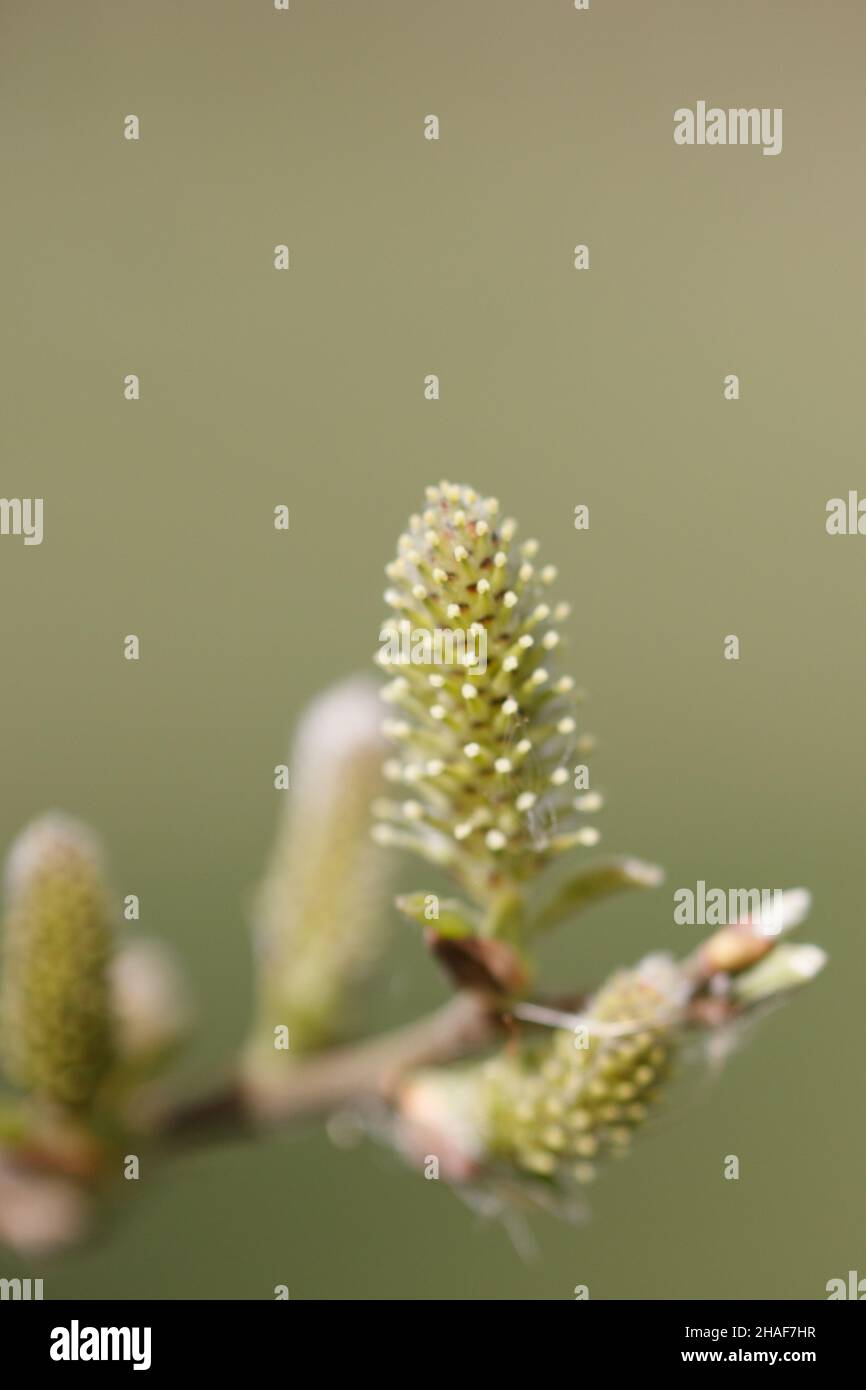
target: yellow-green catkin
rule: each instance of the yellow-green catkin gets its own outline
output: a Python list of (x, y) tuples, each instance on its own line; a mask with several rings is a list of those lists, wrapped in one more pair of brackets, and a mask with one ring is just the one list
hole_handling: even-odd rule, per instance
[(87, 1107), (114, 1055), (108, 970), (113, 944), (115, 916), (104, 878), (102, 852), (96, 839), (87, 828), (57, 813), (35, 821), (21, 833), (10, 852), (6, 872), (6, 910), (2, 936), (2, 979), (0, 983), (0, 1033), (4, 1070), (12, 1082), (46, 1100), (69, 1107)]
[(253, 1047), (258, 1060), (307, 1053), (344, 1033), (351, 1019), (354, 990), (379, 954), (387, 915), (383, 909), (384, 876), (381, 853), (370, 838), (370, 803), (381, 783), (382, 740), (380, 707), (374, 683), (358, 677), (332, 689), (313, 702), (299, 726), (290, 763), (290, 783), (271, 859), (255, 905), (255, 940), (260, 988), (259, 1016)]
[(617, 972), (596, 994), (574, 1029), (558, 1029), (534, 1045), (516, 1053), (507, 1050), (481, 1067), (482, 1126), (487, 1157), (534, 1176), (587, 1182), (594, 1176), (599, 1159), (624, 1153), (658, 1097), (677, 1046), (677, 1026), (687, 989), (677, 966), (665, 957), (652, 957), (633, 970)]
[(497, 500), (479, 496), (472, 488), (445, 483), (428, 489), (425, 510), (412, 518), (386, 571), (390, 584), (385, 596), (390, 612), (381, 629), (378, 664), (392, 678), (382, 693), (392, 708), (385, 729), (396, 750), (385, 773), (400, 794), (379, 804), (378, 838), (384, 843), (406, 846), (452, 871), (477, 901), (487, 904), (509, 885), (535, 874), (551, 857), (577, 844), (594, 845), (599, 833), (582, 819), (599, 807), (599, 797), (582, 789), (575, 795), (575, 763), (582, 763), (591, 741), (578, 730), (574, 681), (555, 670), (561, 623), (569, 616), (569, 606), (550, 600), (556, 569), (538, 563), (536, 541), (516, 542), (516, 522), (500, 518)]

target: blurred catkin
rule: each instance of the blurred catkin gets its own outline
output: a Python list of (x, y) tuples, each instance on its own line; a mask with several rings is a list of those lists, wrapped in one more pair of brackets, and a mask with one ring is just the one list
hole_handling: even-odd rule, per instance
[[(578, 733), (575, 686), (570, 676), (557, 676), (553, 670), (560, 639), (557, 625), (568, 616), (568, 605), (548, 602), (556, 574), (553, 566), (538, 566), (536, 541), (515, 542), (516, 522), (500, 518), (497, 500), (481, 498), (472, 488), (445, 483), (428, 489), (425, 511), (410, 518), (408, 530), (400, 539), (396, 559), (385, 568), (391, 584), (384, 597), (391, 611), (381, 630), (378, 663), (392, 678), (382, 693), (394, 711), (385, 728), (397, 751), (385, 768), (389, 781), (406, 789), (398, 798), (378, 803), (380, 842), (408, 847), (450, 870), (477, 902), (487, 905), (511, 885), (536, 873), (553, 856), (578, 844), (594, 845), (599, 833), (580, 819), (600, 806), (595, 792), (574, 797), (573, 762), (585, 756), (591, 741)], [(451, 647), (442, 644), (442, 634), (450, 634)], [(440, 633), (438, 653), (432, 640)]]
[(424, 1125), (434, 1150), (437, 1143), (451, 1156), (451, 1173), (463, 1179), (483, 1171), (505, 1171), (559, 1181), (589, 1182), (603, 1157), (623, 1154), (661, 1092), (678, 1045), (679, 1027), (689, 986), (679, 967), (667, 956), (653, 956), (631, 970), (618, 971), (594, 996), (574, 1028), (556, 1028), (517, 1048), (507, 1046), (489, 1060), (472, 1066), (422, 1073), (405, 1088), (401, 1107), (413, 1126)]
[(584, 1182), (593, 1175), (595, 1162), (607, 1155), (623, 1153), (657, 1097), (676, 1049), (677, 1027), (687, 988), (674, 961), (653, 956), (633, 970), (618, 971), (595, 995), (576, 1030), (557, 1029), (540, 1045), (515, 1056), (505, 1053), (483, 1067), (484, 1126), (489, 1154), (539, 1176), (570, 1176)]
[(291, 786), (277, 832), (276, 843), (255, 906), (255, 931), (260, 1001), (254, 1052), (260, 1059), (274, 1052), (274, 1028), (289, 1029), (289, 1052), (293, 1055), (308, 1052), (345, 1032), (354, 989), (379, 953), (388, 914), (383, 910), (384, 858), (370, 838), (369, 807), (380, 782), (382, 753), (381, 710), (375, 685), (361, 676), (332, 688), (311, 704), (298, 728), (290, 765)]
[(10, 1080), (44, 1099), (71, 1107), (87, 1106), (112, 1059), (113, 1047), (108, 971), (114, 936), (114, 915), (104, 879), (102, 852), (96, 839), (86, 827), (56, 813), (35, 821), (21, 833), (10, 852), (6, 872), (6, 912), (2, 937), (2, 980), (0, 984), (0, 1036), (4, 1069)]
[(129, 943), (114, 957), (110, 972), (112, 1007), (115, 1021), (118, 1068), (128, 1080), (145, 1079), (159, 1071), (174, 1057), (190, 1030), (193, 1010), (177, 961), (172, 951), (163, 942), (153, 939), (141, 938)]

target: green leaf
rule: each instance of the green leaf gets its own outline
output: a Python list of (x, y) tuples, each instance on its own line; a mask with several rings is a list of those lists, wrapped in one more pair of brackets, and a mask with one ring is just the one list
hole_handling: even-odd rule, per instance
[(461, 900), (452, 898), (441, 899), (435, 894), (418, 892), (397, 897), (396, 906), (405, 917), (435, 931), (438, 936), (457, 939), (478, 935), (480, 928), (479, 918), (470, 906)]
[(540, 913), (534, 923), (534, 929), (545, 930), (557, 925), (592, 905), (617, 892), (628, 889), (658, 887), (664, 879), (663, 871), (658, 867), (633, 858), (622, 858), (586, 866), (564, 884)]

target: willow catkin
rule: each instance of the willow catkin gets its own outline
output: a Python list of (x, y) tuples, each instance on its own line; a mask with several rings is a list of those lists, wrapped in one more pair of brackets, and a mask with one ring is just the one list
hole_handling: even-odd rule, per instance
[(378, 955), (384, 931), (382, 855), (370, 838), (370, 803), (380, 783), (382, 751), (381, 710), (374, 684), (358, 677), (328, 691), (311, 705), (298, 728), (291, 761), (291, 789), (255, 909), (257, 960), (260, 985), (259, 1043), (273, 1049), (273, 1029), (286, 1027), (291, 1054), (313, 1050), (345, 1030), (353, 990)]
[(499, 1174), (547, 1179), (558, 1184), (589, 1181), (606, 1156), (623, 1154), (661, 1095), (678, 1048), (684, 1007), (691, 986), (679, 966), (667, 956), (650, 956), (633, 969), (617, 972), (596, 994), (573, 1028), (561, 1027), (538, 1033), (518, 1046), (508, 1044), (487, 1061), (464, 1066), (424, 1070), (407, 1079), (400, 1093), (401, 1143), (416, 1157), (420, 1147), (442, 1160), (443, 1175), (459, 1182), (476, 1181)]
[(571, 1176), (583, 1182), (594, 1176), (594, 1164), (608, 1155), (623, 1153), (659, 1096), (677, 1048), (678, 1028), (688, 987), (677, 965), (663, 955), (649, 958), (633, 970), (620, 970), (596, 993), (575, 1029), (555, 1029), (541, 1042), (515, 1055), (507, 1051), (483, 1067), (484, 1128), (488, 1156), (540, 1176)]
[(143, 1079), (159, 1070), (174, 1056), (190, 1030), (193, 1010), (178, 963), (172, 950), (160, 940), (144, 937), (132, 941), (119, 951), (112, 962), (110, 972), (112, 1008), (114, 1018), (118, 1061), (125, 1078)]
[(4, 1070), (13, 1083), (46, 1099), (71, 1107), (87, 1106), (114, 1055), (108, 973), (114, 934), (114, 915), (104, 879), (102, 852), (96, 839), (86, 827), (56, 813), (35, 821), (20, 834), (8, 856), (6, 878), (6, 912), (2, 936), (2, 986), (0, 990), (0, 1032)]
[(516, 543), (516, 522), (500, 519), (497, 500), (481, 498), (472, 488), (444, 483), (428, 489), (426, 510), (410, 518), (408, 531), (400, 538), (397, 557), (385, 570), (391, 582), (385, 597), (391, 611), (380, 632), (379, 666), (393, 678), (382, 693), (393, 709), (385, 728), (396, 750), (385, 771), (402, 794), (378, 805), (382, 843), (403, 845), (448, 868), (482, 904), (491, 901), (503, 884), (529, 878), (553, 856), (577, 844), (594, 845), (599, 837), (594, 827), (582, 825), (582, 816), (599, 808), (595, 792), (575, 797), (574, 756), (584, 756), (591, 742), (578, 732), (574, 681), (553, 671), (560, 639), (557, 624), (568, 616), (568, 604), (550, 605), (549, 592), (557, 574), (552, 566), (537, 566), (537, 542)]

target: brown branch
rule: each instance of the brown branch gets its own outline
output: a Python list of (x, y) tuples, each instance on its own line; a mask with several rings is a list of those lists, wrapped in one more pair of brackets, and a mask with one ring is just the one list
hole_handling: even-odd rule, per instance
[(287, 1056), (284, 1075), (265, 1077), (236, 1074), (207, 1096), (171, 1104), (151, 1120), (158, 1136), (184, 1148), (219, 1137), (244, 1137), (265, 1127), (326, 1114), (349, 1104), (391, 1104), (401, 1077), (414, 1068), (445, 1063), (490, 1045), (503, 1026), (499, 1010), (489, 997), (464, 991), (427, 1018), (359, 1044), (333, 1049), (296, 1062)]

